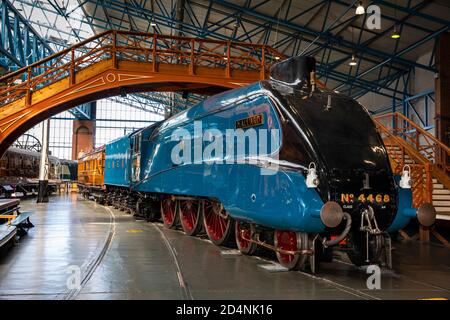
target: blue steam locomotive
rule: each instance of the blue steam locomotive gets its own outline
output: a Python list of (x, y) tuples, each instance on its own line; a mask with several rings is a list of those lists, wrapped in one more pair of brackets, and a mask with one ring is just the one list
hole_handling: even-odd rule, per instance
[(346, 251), (351, 261), (357, 265), (377, 263), (383, 260), (390, 266), (390, 233), (403, 227), (415, 216), (423, 225), (432, 225), (436, 212), (430, 204), (417, 209), (412, 208), (412, 198), (408, 176), (396, 177), (392, 173), (387, 152), (368, 113), (359, 103), (348, 97), (316, 86), (314, 79), (315, 63), (314, 58), (296, 57), (278, 63), (272, 67), (270, 80), (259, 82), (213, 96), (201, 103), (164, 121), (157, 123), (111, 142), (105, 147), (105, 194), (102, 200), (107, 204), (130, 210), (150, 220), (162, 219), (167, 228), (181, 227), (187, 235), (194, 236), (204, 231), (215, 245), (226, 245), (234, 242), (243, 254), (253, 254), (259, 246), (274, 251), (281, 265), (290, 269), (310, 267), (313, 273), (319, 260), (329, 259), (332, 247), (339, 246)]

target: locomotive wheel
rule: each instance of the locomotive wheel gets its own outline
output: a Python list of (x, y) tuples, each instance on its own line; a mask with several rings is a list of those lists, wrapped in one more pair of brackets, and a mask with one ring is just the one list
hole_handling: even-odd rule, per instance
[(185, 233), (190, 236), (195, 236), (201, 231), (202, 227), (201, 204), (198, 200), (180, 200), (178, 209), (179, 211), (179, 216), (182, 228)]
[(141, 199), (137, 201), (136, 206), (136, 210), (135, 215), (145, 218), (147, 221), (152, 222), (159, 220), (160, 216), (159, 212), (152, 207), (149, 206), (151, 205)]
[(246, 255), (250, 255), (254, 254), (257, 248), (257, 244), (244, 239), (251, 239), (254, 232), (254, 227), (250, 224), (246, 222), (240, 221), (235, 221), (235, 232), (236, 242), (237, 246), (241, 253)]
[(228, 215), (226, 211), (220, 203), (213, 201), (205, 201), (203, 207), (203, 220), (205, 229), (209, 238), (214, 244), (219, 245), (225, 245), (229, 243), (233, 238), (234, 224), (234, 220), (230, 217)]
[(383, 248), (383, 239), (382, 235), (369, 235), (369, 258), (367, 262), (366, 241), (366, 235), (364, 232), (356, 231), (351, 234), (349, 238), (349, 243), (351, 246), (351, 250), (348, 251), (347, 254), (352, 263), (358, 266), (377, 264), (380, 262), (381, 255)]
[[(299, 243), (298, 245), (299, 240), (296, 232), (292, 231), (279, 230), (275, 230), (274, 237), (274, 243), (276, 248), (289, 251), (299, 251)], [(276, 255), (279, 262), (282, 266), (291, 270), (296, 268), (300, 259), (300, 254), (289, 254), (283, 253), (276, 251)]]
[(106, 206), (110, 206), (111, 204), (111, 193), (109, 192), (107, 192), (105, 198), (105, 204)]
[(161, 201), (161, 217), (162, 215), (164, 225), (168, 228), (175, 228), (177, 224), (178, 220), (177, 211), (177, 201), (171, 199), (171, 198), (167, 198)]

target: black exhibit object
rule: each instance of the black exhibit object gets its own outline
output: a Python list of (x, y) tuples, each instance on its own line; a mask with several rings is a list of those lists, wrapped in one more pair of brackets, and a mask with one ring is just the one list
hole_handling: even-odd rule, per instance
[(421, 225), (425, 227), (429, 227), (433, 225), (435, 221), (436, 217), (436, 210), (432, 204), (428, 203), (424, 203), (418, 208), (417, 217), (418, 220)]
[(48, 194), (48, 180), (39, 180), (38, 188), (38, 192), (37, 203), (45, 203), (49, 201)]
[(291, 86), (302, 87), (308, 87), (311, 83), (311, 74), (315, 73), (316, 67), (316, 61), (313, 57), (297, 56), (284, 60), (273, 65), (270, 70), (270, 78), (273, 80), (280, 81), (286, 84)]

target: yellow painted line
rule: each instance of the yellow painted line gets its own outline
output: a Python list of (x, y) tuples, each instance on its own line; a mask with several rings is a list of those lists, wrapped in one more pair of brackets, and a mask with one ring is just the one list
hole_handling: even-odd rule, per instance
[(144, 231), (141, 229), (130, 229), (126, 231), (129, 233), (140, 233)]
[(17, 218), (17, 215), (0, 215), (0, 218), (7, 219), (13, 219)]
[(448, 300), (448, 298), (435, 297), (433, 298), (420, 298), (417, 300)]

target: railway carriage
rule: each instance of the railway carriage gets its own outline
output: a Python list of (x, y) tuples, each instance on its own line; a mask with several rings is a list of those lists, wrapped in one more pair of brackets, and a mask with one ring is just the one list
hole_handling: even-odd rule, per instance
[[(32, 195), (37, 195), (40, 157), (40, 152), (13, 147), (9, 147), (0, 160), (0, 196), (8, 198), (11, 197), (24, 197)], [(61, 172), (68, 170), (67, 164), (56, 157), (50, 155), (48, 158), (49, 166), (49, 179), (48, 190), (49, 194), (55, 192), (59, 183), (62, 179)]]
[(86, 198), (93, 197), (98, 202), (103, 203), (105, 196), (104, 176), (105, 166), (105, 145), (86, 153), (82, 151), (78, 159), (78, 176), (77, 183), (79, 192)]
[[(271, 79), (219, 94), (169, 119), (140, 130), (106, 145), (105, 190), (105, 201), (123, 209), (131, 210), (152, 220), (159, 218), (160, 213), (165, 225), (170, 228), (180, 226), (187, 235), (196, 235), (204, 230), (213, 243), (223, 246), (234, 241), (243, 254), (253, 254), (258, 245), (274, 250), (280, 263), (287, 268), (310, 267), (313, 272), (319, 260), (330, 256), (332, 246), (339, 246), (346, 250), (350, 259), (357, 265), (378, 263), (383, 259), (390, 266), (390, 239), (388, 234), (405, 226), (412, 217), (418, 217), (421, 223), (428, 225), (434, 221), (435, 211), (431, 205), (425, 205), (418, 210), (412, 207), (411, 192), (407, 175), (400, 177), (393, 176), (385, 147), (367, 111), (359, 103), (348, 97), (316, 86), (314, 78), (315, 62), (313, 58), (296, 57), (276, 64), (271, 71)], [(250, 145), (252, 137), (258, 140), (255, 148)], [(244, 139), (243, 146), (239, 149), (239, 137)]]

